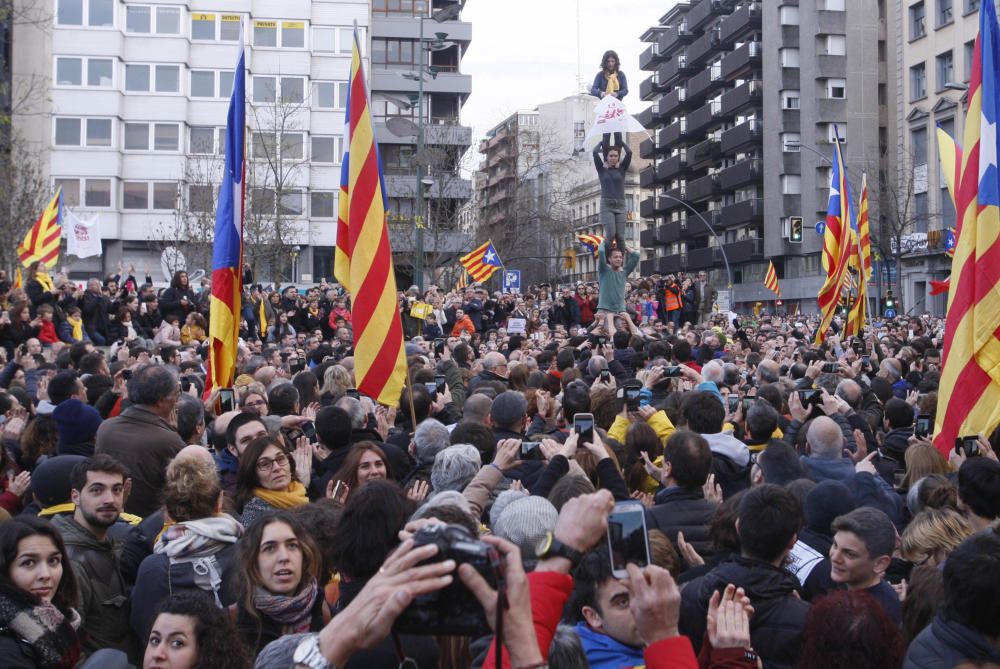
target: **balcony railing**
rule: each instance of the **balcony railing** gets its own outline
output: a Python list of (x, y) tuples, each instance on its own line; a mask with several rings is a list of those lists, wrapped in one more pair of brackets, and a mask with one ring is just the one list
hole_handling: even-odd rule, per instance
[(689, 160), (689, 165), (692, 170), (700, 170), (713, 164), (721, 155), (720, 144), (718, 140), (710, 138), (696, 144), (688, 150)]
[(677, 111), (685, 107), (685, 103), (687, 96), (687, 90), (683, 87), (677, 87), (662, 97), (657, 104), (657, 115), (665, 118), (676, 115)]
[(699, 38), (690, 45), (687, 50), (688, 60), (691, 65), (700, 66), (712, 55), (718, 51), (721, 43), (718, 28), (708, 30)]
[(687, 199), (692, 202), (696, 202), (708, 199), (720, 193), (721, 189), (716, 175), (707, 175), (707, 176), (691, 181), (687, 185)]
[(763, 220), (763, 204), (761, 199), (753, 198), (734, 203), (721, 208), (720, 223), (721, 227), (731, 227), (759, 222)]
[(757, 159), (751, 159), (745, 160), (722, 170), (719, 175), (719, 179), (721, 188), (726, 191), (731, 190), (755, 183), (762, 183), (761, 161)]
[(689, 134), (694, 135), (700, 134), (712, 124), (717, 114), (721, 113), (721, 103), (717, 100), (713, 100), (692, 112), (687, 117)]
[(743, 123), (723, 132), (722, 137), (722, 149), (723, 153), (729, 154), (754, 144), (760, 144), (762, 140), (762, 124), (757, 118), (751, 118)]
[(682, 46), (690, 43), (696, 37), (688, 31), (686, 22), (682, 21), (665, 31), (659, 38), (658, 43), (659, 53), (661, 57), (669, 57)]
[(762, 98), (763, 88), (762, 82), (758, 80), (754, 80), (746, 82), (727, 92), (722, 95), (722, 112), (727, 116), (741, 113), (750, 108), (763, 106)]
[(728, 80), (738, 79), (749, 73), (752, 69), (760, 67), (761, 55), (762, 51), (760, 42), (752, 41), (744, 44), (724, 57), (722, 61), (722, 76)]
[(696, 32), (706, 25), (716, 16), (730, 13), (732, 11), (726, 2), (719, 0), (702, 0), (690, 9), (685, 17), (689, 27), (694, 32)]
[(755, 30), (759, 30), (762, 24), (762, 12), (761, 3), (755, 2), (743, 6), (736, 10), (729, 16), (723, 19), (721, 23), (720, 37), (722, 42), (728, 46), (738, 41)]

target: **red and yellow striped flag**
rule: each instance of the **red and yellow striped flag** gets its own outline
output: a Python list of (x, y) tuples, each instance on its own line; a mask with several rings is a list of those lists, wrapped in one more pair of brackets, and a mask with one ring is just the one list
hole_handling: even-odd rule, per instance
[(858, 278), (857, 297), (851, 309), (845, 329), (848, 336), (862, 334), (867, 317), (867, 286), (872, 273), (869, 214), (869, 206), (866, 174), (863, 173), (862, 190), (857, 223), (858, 231), (858, 264), (860, 269)]
[(769, 261), (769, 266), (764, 281), (764, 286), (776, 294), (777, 298), (781, 298), (782, 296), (775, 268), (772, 261)]
[(969, 85), (963, 156), (957, 190), (957, 243), (953, 261), (943, 351), (943, 366), (939, 388), (934, 443), (941, 453), (949, 453), (958, 437), (981, 433), (989, 435), (1000, 422), (1000, 257), (1000, 180), (996, 126), (1000, 112), (1000, 38), (994, 2), (982, 2), (980, 8), (979, 34), (975, 44)]
[(464, 290), (469, 285), (467, 272), (463, 268), (459, 277), (454, 288), (458, 291)]
[(406, 362), (402, 328), (398, 307), (395, 277), (386, 218), (385, 198), (378, 147), (375, 138), (356, 28), (352, 45), (351, 70), (345, 122), (345, 151), (343, 157), (334, 273), (337, 280), (350, 294), (354, 347), (356, 387), (359, 391), (385, 405), (398, 406), (406, 377)]
[(460, 258), (460, 262), (475, 282), (483, 282), (504, 266), (490, 239), (476, 249)]
[(827, 277), (817, 297), (821, 315), (821, 322), (816, 334), (815, 341), (817, 345), (822, 343), (839, 307), (843, 291), (848, 277), (852, 258), (856, 258), (853, 212), (849, 183), (838, 133), (834, 145), (834, 155), (823, 249), (823, 263), (827, 271)]
[(577, 240), (589, 249), (595, 258), (598, 258), (600, 245), (604, 243), (604, 237), (601, 235), (586, 233), (586, 234), (577, 234)]
[(56, 193), (17, 248), (18, 255), (23, 265), (27, 266), (36, 261), (41, 261), (48, 269), (57, 266), (60, 251), (61, 235), (61, 214), (62, 208), (61, 187)]

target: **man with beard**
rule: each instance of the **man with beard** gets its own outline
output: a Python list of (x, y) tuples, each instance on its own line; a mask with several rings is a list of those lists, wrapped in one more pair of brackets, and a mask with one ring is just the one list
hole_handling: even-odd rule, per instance
[(71, 498), (76, 508), (72, 516), (62, 515), (53, 519), (52, 524), (62, 535), (80, 593), (78, 609), (81, 619), (81, 631), (85, 640), (84, 651), (88, 655), (102, 648), (117, 648), (128, 654), (131, 661), (135, 661), (137, 648), (129, 624), (128, 595), (126, 583), (121, 573), (119, 559), (120, 551), (119, 540), (108, 537), (108, 530), (118, 519), (124, 505), (127, 470), (111, 456), (100, 454), (76, 464), (71, 474)]

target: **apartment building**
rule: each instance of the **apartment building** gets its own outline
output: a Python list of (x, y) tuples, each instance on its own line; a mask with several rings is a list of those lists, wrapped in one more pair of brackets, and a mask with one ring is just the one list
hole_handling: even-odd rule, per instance
[[(640, 185), (656, 190), (640, 204), (640, 216), (657, 219), (655, 226), (640, 233), (644, 249), (653, 249), (642, 263), (642, 274), (709, 271), (713, 285), (722, 290), (732, 281), (729, 303), (747, 311), (758, 300), (774, 305), (774, 295), (762, 286), (769, 259), (775, 263), (787, 310), (816, 311), (816, 296), (823, 281), (820, 254), (822, 239), (813, 229), (827, 211), (833, 143), (839, 135), (851, 179), (859, 188), (862, 171), (876, 175), (883, 163), (890, 121), (886, 103), (891, 91), (886, 60), (887, 33), (884, 2), (877, 3), (877, 11), (861, 0), (776, 1), (696, 0), (678, 3), (641, 37), (651, 45), (640, 55), (640, 68), (650, 74), (640, 85), (639, 96), (654, 103), (639, 119), (656, 134), (640, 151), (654, 162), (640, 173)], [(878, 202), (872, 202), (872, 217), (878, 220)]]
[(896, 140), (899, 184), (913, 184), (900, 189), (900, 195), (913, 201), (911, 210), (899, 220), (902, 251), (897, 280), (902, 292), (898, 297), (905, 312), (945, 315), (947, 295), (930, 296), (930, 281), (946, 279), (951, 273), (951, 260), (945, 253), (947, 231), (955, 226), (956, 213), (940, 168), (936, 127), (940, 127), (953, 136), (959, 144), (963, 144), (964, 118), (974, 45), (978, 30), (980, 0), (895, 0), (900, 38), (896, 46), (899, 62), (899, 95), (897, 100), (898, 134)]

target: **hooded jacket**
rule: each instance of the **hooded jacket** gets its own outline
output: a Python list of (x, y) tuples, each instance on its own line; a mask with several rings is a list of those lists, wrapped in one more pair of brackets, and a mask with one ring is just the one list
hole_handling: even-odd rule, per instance
[(731, 560), (722, 563), (706, 575), (691, 582), (683, 589), (679, 631), (689, 637), (698, 650), (705, 633), (709, 599), (716, 590), (723, 590), (730, 583), (743, 588), (753, 603), (755, 611), (750, 623), (752, 646), (763, 659), (765, 669), (779, 669), (795, 666), (805, 621), (810, 605), (794, 595), (798, 585), (797, 579), (788, 572), (765, 562), (735, 555)]
[(671, 487), (659, 491), (655, 498), (655, 506), (646, 510), (647, 529), (657, 529), (663, 532), (676, 547), (678, 532), (683, 532), (685, 539), (702, 557), (708, 557), (713, 553), (710, 535), (710, 525), (717, 508), (717, 503), (705, 499), (702, 489), (685, 489), (678, 487)]
[(942, 613), (911, 642), (902, 669), (951, 669), (966, 660), (1000, 663), (1000, 650), (981, 634), (955, 621), (949, 619)]
[(580, 622), (574, 628), (577, 633), (591, 669), (621, 669), (627, 667), (639, 667), (644, 666), (643, 649), (622, 644), (608, 635), (593, 631), (585, 622)]
[(51, 525), (61, 533), (80, 591), (78, 611), (82, 620), (81, 630), (85, 633), (84, 649), (88, 655), (102, 648), (117, 648), (135, 659), (137, 650), (129, 623), (129, 612), (127, 586), (121, 573), (119, 559), (121, 544), (116, 538), (100, 541), (89, 531), (75, 521), (70, 514), (55, 516)]
[(713, 434), (701, 434), (708, 442), (713, 455), (712, 471), (726, 498), (740, 491), (750, 487), (750, 452), (748, 446), (728, 432), (720, 432)]

